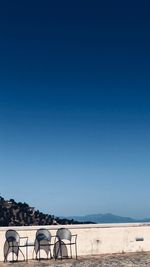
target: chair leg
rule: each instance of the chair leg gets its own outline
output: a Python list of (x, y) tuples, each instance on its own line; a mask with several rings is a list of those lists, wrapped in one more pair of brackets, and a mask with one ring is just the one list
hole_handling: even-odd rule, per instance
[(21, 253), (24, 259), (25, 262), (25, 256), (20, 248), (19, 249), (19, 250)]
[[(34, 247), (32, 254), (32, 258), (34, 259), (34, 255), (35, 249)], [(35, 252), (35, 254), (36, 254), (36, 253)]]
[(39, 249), (38, 251), (39, 253), (39, 262), (40, 260), (40, 241), (39, 244), (38, 250)]
[(26, 245), (26, 261), (28, 261), (28, 247)]
[(62, 245), (61, 240), (59, 243), (60, 247), (60, 251), (61, 259), (62, 261)]
[(72, 260), (72, 248), (70, 243), (70, 256)]
[(4, 256), (4, 262), (7, 262), (8, 253), (9, 251), (9, 246), (6, 253)]
[(55, 261), (57, 257), (56, 252), (56, 245), (54, 243), (54, 254), (53, 252), (55, 259)]
[(77, 260), (77, 244), (75, 242), (75, 248), (76, 258)]
[(40, 248), (39, 250), (39, 262), (40, 260)]
[(52, 256), (51, 250), (51, 246), (50, 249), (50, 259), (54, 258)]

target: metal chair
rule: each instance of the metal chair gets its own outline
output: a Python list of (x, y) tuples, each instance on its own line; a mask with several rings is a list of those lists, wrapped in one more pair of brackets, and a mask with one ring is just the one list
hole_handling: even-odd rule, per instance
[[(17, 231), (13, 230), (8, 230), (5, 234), (6, 240), (4, 246), (4, 262), (7, 262), (7, 260), (9, 253), (12, 253), (12, 262), (16, 261), (15, 260), (14, 255), (16, 255), (16, 260), (17, 262), (18, 260), (19, 253), (20, 251), (22, 255), (25, 261), (26, 260), (27, 262), (28, 258), (28, 252), (27, 248), (28, 244), (28, 237), (20, 237)], [(23, 246), (26, 250), (26, 258), (21, 248), (23, 248)], [(23, 244), (20, 244), (23, 242), (19, 242), (22, 240), (20, 239), (24, 240)]]
[[(48, 258), (49, 253), (50, 255), (50, 259), (52, 258), (51, 249), (51, 237), (52, 237), (50, 232), (46, 229), (39, 229), (38, 231), (37, 229), (36, 236), (34, 246), (34, 250), (36, 255), (36, 259), (40, 260), (41, 258), (41, 250), (44, 250), (47, 256), (47, 260)], [(38, 256), (39, 254), (39, 258)]]
[(53, 247), (55, 248), (54, 251), (55, 259), (59, 258), (60, 256), (61, 260), (63, 258), (69, 258), (68, 255), (68, 253), (66, 253), (67, 247), (68, 245), (70, 248), (70, 258), (72, 258), (72, 247), (74, 244), (75, 248), (75, 255), (77, 260), (77, 234), (73, 235), (71, 233), (69, 229), (65, 228), (59, 228), (56, 233), (56, 237), (55, 242), (56, 246)]

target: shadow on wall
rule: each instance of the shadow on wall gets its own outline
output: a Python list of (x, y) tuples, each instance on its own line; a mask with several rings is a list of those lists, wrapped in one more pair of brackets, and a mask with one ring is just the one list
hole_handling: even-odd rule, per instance
[(61, 252), (60, 249), (60, 245), (59, 241), (57, 241), (54, 246), (53, 253), (53, 255), (55, 259), (63, 257), (64, 258), (68, 258), (68, 252), (67, 247), (63, 241), (61, 241)]

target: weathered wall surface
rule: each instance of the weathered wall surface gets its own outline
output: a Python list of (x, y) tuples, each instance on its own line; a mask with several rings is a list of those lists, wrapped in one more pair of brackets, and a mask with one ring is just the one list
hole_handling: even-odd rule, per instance
[[(55, 235), (58, 228), (63, 227), (67, 227), (71, 230), (72, 234), (78, 234), (77, 241), (78, 255), (86, 256), (87, 255), (95, 255), (109, 253), (109, 254), (116, 253), (133, 252), (150, 251), (150, 223), (133, 223), (131, 224), (113, 224), (79, 225), (73, 225), (63, 226), (59, 225), (55, 226), (49, 226), (41, 227), (37, 226), (17, 227), (11, 227), (11, 229), (17, 230), (20, 236), (28, 236), (29, 243), (34, 243), (36, 231), (41, 228), (45, 228), (49, 230), (53, 236)], [(4, 261), (3, 250), (5, 239), (5, 233), (10, 227), (0, 227), (0, 261)], [(29, 258), (32, 258), (33, 254), (33, 245), (28, 248)], [(53, 237), (52, 242), (55, 242)], [(53, 246), (52, 249), (53, 252)]]

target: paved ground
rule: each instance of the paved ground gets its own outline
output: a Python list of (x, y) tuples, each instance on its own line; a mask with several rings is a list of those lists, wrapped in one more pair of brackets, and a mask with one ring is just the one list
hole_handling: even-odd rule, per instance
[(89, 257), (81, 257), (80, 256), (78, 260), (71, 259), (73, 260), (68, 259), (66, 260), (56, 260), (58, 261), (51, 260), (45, 261), (47, 260), (42, 260), (39, 262), (34, 260), (30, 261), (27, 263), (23, 262), (13, 263), (0, 263), (0, 267), (27, 267), (25, 266), (32, 267), (150, 267), (150, 252), (144, 253), (145, 252), (141, 253), (130, 253), (122, 254), (104, 255)]

